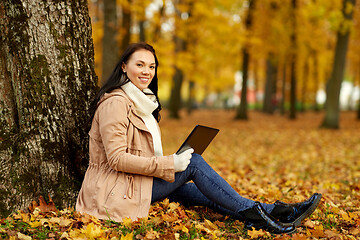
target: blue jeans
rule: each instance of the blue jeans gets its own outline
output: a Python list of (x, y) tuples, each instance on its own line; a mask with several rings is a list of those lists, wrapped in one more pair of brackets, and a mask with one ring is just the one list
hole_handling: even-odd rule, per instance
[[(231, 216), (237, 219), (242, 220), (240, 212), (245, 210), (254, 206), (254, 201), (241, 196), (218, 174), (208, 165), (201, 155), (193, 154), (190, 163), (185, 171), (181, 172), (175, 173), (175, 181), (171, 183), (158, 178), (153, 178), (152, 199), (152, 203), (163, 199), (167, 197), (171, 201), (179, 202), (186, 206), (206, 206), (222, 214)], [(275, 206), (272, 204), (261, 204), (269, 214)], [(191, 179), (194, 183), (188, 183)]]

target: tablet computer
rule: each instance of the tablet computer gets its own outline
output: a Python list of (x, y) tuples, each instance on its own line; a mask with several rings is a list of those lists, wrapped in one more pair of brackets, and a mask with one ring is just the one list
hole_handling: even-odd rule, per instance
[(196, 125), (176, 153), (177, 154), (179, 154), (186, 150), (190, 148), (194, 148), (194, 153), (200, 154), (201, 155), (219, 131), (219, 129), (209, 127), (201, 125)]

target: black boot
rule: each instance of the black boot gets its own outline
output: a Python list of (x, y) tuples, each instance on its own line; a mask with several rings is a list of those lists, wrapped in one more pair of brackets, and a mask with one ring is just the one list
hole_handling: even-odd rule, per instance
[(264, 209), (259, 202), (256, 202), (254, 206), (254, 207), (248, 209), (241, 212), (240, 213), (244, 218), (246, 227), (250, 228), (253, 227), (256, 229), (262, 229), (275, 234), (288, 233), (292, 233), (296, 230), (293, 224), (284, 224), (280, 222), (267, 213)]
[(274, 208), (270, 214), (281, 222), (286, 223), (292, 223), (296, 228), (299, 224), (300, 226), (301, 221), (312, 214), (318, 205), (321, 199), (322, 195), (319, 193), (315, 193), (307, 200), (299, 203), (289, 204), (279, 201), (279, 200), (274, 203), (275, 207)]

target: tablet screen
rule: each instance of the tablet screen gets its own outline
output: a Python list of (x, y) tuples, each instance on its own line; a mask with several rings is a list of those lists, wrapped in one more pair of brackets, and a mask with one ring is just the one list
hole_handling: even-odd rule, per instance
[(194, 148), (194, 153), (200, 154), (201, 155), (205, 150), (210, 143), (217, 134), (219, 131), (219, 129), (209, 127), (200, 125), (196, 125), (195, 127), (184, 142), (176, 153), (177, 154), (179, 154), (186, 150), (190, 148)]

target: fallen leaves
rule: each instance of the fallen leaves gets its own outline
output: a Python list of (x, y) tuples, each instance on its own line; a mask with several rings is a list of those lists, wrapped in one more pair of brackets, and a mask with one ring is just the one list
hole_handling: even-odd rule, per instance
[(249, 122), (233, 121), (232, 111), (200, 111), (189, 117), (174, 121), (167, 119), (164, 113), (161, 125), (165, 151), (169, 154), (173, 153), (195, 124), (202, 124), (221, 128), (220, 133), (202, 156), (243, 196), (255, 200), (271, 203), (278, 199), (287, 202), (295, 202), (304, 200), (316, 191), (323, 193), (322, 201), (316, 211), (297, 228), (297, 232), (291, 235), (272, 235), (265, 231), (245, 228), (243, 223), (203, 207), (192, 207), (186, 208), (178, 203), (172, 202), (166, 199), (151, 206), (149, 217), (136, 220), (125, 218), (122, 223), (100, 220), (90, 215), (77, 213), (72, 208), (57, 210), (50, 196), (48, 203), (42, 198), (37, 202), (33, 202), (28, 212), (19, 211), (0, 221), (0, 239), (121, 239), (125, 240), (136, 239), (270, 239), (282, 240), (329, 239), (335, 240), (360, 239), (360, 164), (358, 160), (360, 155), (360, 136), (356, 134), (360, 128), (360, 122), (352, 121), (353, 116), (342, 112), (342, 129), (338, 131), (318, 129), (322, 116), (314, 114), (300, 115), (298, 121), (291, 121), (277, 115), (269, 116), (252, 112)]

